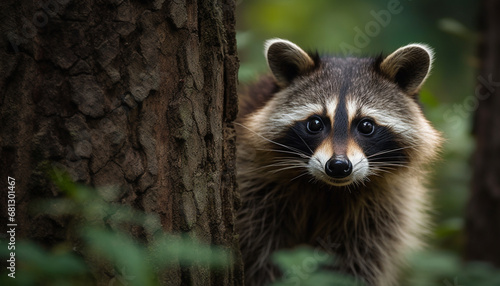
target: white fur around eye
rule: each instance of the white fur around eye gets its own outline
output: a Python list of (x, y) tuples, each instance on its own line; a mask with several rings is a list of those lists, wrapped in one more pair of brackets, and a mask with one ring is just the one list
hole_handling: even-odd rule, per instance
[[(274, 139), (275, 131), (280, 131), (294, 125), (296, 122), (305, 120), (312, 115), (321, 113), (323, 109), (323, 105), (311, 103), (303, 105), (294, 109), (293, 105), (289, 108), (283, 108), (283, 104), (277, 100), (273, 99), (263, 108), (250, 117), (248, 125), (255, 131), (269, 139)], [(280, 112), (276, 112), (276, 110), (280, 110)]]
[(391, 113), (384, 110), (380, 110), (364, 106), (360, 108), (360, 113), (364, 116), (368, 117), (373, 118), (376, 124), (382, 126), (387, 127), (395, 132), (399, 134), (404, 135), (410, 131), (413, 127), (406, 122), (395, 116), (392, 116)]

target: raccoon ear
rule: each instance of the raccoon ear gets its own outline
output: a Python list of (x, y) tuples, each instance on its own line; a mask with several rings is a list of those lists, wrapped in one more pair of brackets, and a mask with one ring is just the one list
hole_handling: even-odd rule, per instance
[(284, 87), (288, 86), (297, 76), (302, 75), (312, 70), (316, 67), (317, 57), (318, 56), (312, 57), (298, 46), (290, 41), (276, 38), (265, 41), (265, 53), (268, 64), (279, 86)]
[(433, 52), (431, 48), (422, 44), (411, 44), (400, 48), (382, 60), (379, 67), (381, 72), (383, 73), (396, 83), (409, 95), (415, 95), (419, 90), (430, 72), (433, 60)]

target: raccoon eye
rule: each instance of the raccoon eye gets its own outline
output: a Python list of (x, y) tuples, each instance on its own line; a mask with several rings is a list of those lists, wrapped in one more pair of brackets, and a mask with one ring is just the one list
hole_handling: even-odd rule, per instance
[(311, 133), (317, 133), (323, 130), (324, 126), (323, 127), (323, 123), (320, 118), (316, 117), (312, 117), (307, 123), (307, 130)]
[(357, 127), (358, 131), (362, 134), (367, 136), (373, 134), (375, 127), (375, 125), (373, 121), (369, 119), (364, 119), (360, 121)]

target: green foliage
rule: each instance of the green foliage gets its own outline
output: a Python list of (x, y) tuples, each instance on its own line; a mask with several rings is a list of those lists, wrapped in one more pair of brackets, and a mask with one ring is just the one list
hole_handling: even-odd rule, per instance
[[(459, 256), (455, 253), (448, 251), (434, 250), (414, 253), (410, 256), (409, 264), (404, 274), (402, 279), (407, 282), (401, 285), (422, 286), (483, 286), (500, 285), (500, 270), (484, 263), (462, 263)], [(281, 270), (284, 274), (280, 280), (272, 284), (274, 286), (297, 285), (306, 286), (319, 286), (326, 285), (346, 286), (363, 285), (360, 281), (355, 281), (352, 277), (334, 272), (327, 267), (335, 266), (335, 258), (319, 250), (306, 247), (302, 247), (292, 250), (284, 250), (273, 253), (273, 261)]]
[[(143, 213), (125, 205), (114, 203), (118, 191), (112, 188), (95, 190), (72, 182), (67, 174), (54, 170), (51, 174), (55, 184), (64, 194), (63, 198), (39, 202), (36, 211), (58, 218), (63, 217), (72, 218), (76, 223), (68, 235), (76, 238), (78, 249), (74, 249), (71, 241), (66, 241), (49, 249), (43, 247), (31, 241), (20, 241), (16, 243), (16, 279), (9, 278), (4, 271), (0, 278), (0, 285), (93, 285), (98, 277), (92, 277), (97, 272), (113, 269), (115, 277), (110, 281), (110, 285), (160, 285), (157, 278), (165, 271), (182, 267), (222, 268), (229, 266), (230, 256), (228, 251), (220, 247), (205, 245), (185, 234), (174, 235), (163, 232), (158, 217), (152, 214)], [(144, 242), (128, 235), (130, 229), (142, 229), (147, 237)], [(3, 247), (0, 251), (1, 259), (6, 259), (10, 252)]]
[(328, 286), (332, 285), (341, 286), (361, 286), (361, 282), (356, 282), (352, 277), (327, 269), (335, 265), (335, 258), (317, 249), (313, 249), (308, 247), (301, 247), (296, 249), (279, 251), (273, 253), (272, 260), (280, 269), (284, 276), (278, 281), (272, 284), (274, 286), (298, 285), (309, 286)]
[[(88, 273), (88, 269), (82, 259), (75, 255), (67, 245), (60, 245), (51, 251), (47, 251), (42, 247), (30, 241), (16, 242), (16, 272), (15, 279), (9, 278), (4, 270), (0, 277), (0, 285), (86, 285), (90, 282), (87, 278)], [(4, 259), (9, 256), (10, 251), (3, 247), (0, 250), (0, 256)]]
[(483, 263), (462, 263), (458, 255), (453, 252), (438, 250), (415, 253), (411, 258), (411, 270), (407, 274), (411, 286), (466, 286), (470, 285), (479, 286), (483, 286), (500, 285), (500, 271), (490, 265)]

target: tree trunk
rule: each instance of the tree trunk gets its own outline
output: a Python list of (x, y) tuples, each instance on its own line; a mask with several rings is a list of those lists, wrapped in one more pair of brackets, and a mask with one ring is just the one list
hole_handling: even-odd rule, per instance
[[(66, 240), (69, 222), (30, 212), (30, 201), (60, 196), (43, 170), (48, 162), (68, 171), (75, 181), (97, 187), (111, 185), (120, 186), (119, 202), (159, 216), (165, 232), (184, 232), (205, 242), (225, 246), (237, 251), (237, 240), (234, 225), (235, 181), (234, 165), (235, 153), (233, 122), (237, 112), (236, 85), (237, 62), (234, 24), (234, 0), (205, 1), (127, 1), (76, 1), (66, 0), (26, 1), (2, 1), (2, 46), (0, 52), (0, 165), (1, 197), (0, 213), (7, 214), (7, 177), (15, 178), (17, 238), (29, 238), (49, 246)], [(226, 271), (212, 271), (205, 269), (174, 269), (162, 278), (162, 285), (242, 285), (242, 265), (236, 254), (236, 260)], [(106, 269), (94, 274), (97, 284), (104, 285), (113, 277), (113, 270)], [(130, 233), (138, 238), (141, 233)]]
[(500, 12), (500, 2), (495, 0), (484, 0), (481, 4), (481, 23), (482, 35), (479, 50), (479, 55), (481, 62), (481, 68), (475, 93), (478, 105), (475, 115), (474, 130), (476, 141), (476, 150), (473, 160), (474, 172), (472, 182), (472, 193), (468, 204), (466, 222), (467, 241), (466, 246), (466, 259), (484, 261), (489, 262), (500, 267), (500, 210), (500, 94), (500, 36), (500, 20), (498, 16)]

